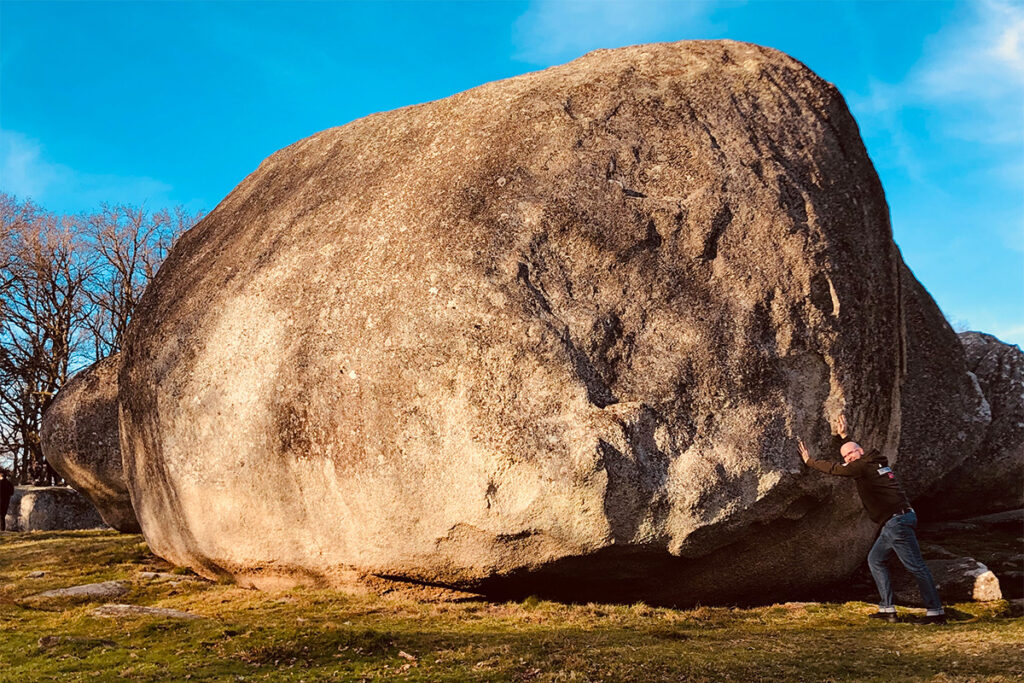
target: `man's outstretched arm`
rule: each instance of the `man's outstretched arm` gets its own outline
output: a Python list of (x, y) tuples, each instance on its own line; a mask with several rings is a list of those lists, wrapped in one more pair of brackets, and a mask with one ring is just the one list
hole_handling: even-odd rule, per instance
[(801, 457), (806, 465), (821, 472), (835, 476), (852, 477), (860, 476), (863, 472), (865, 462), (860, 460), (847, 464), (836, 463), (818, 460), (811, 458), (802, 440), (798, 440), (798, 444)]

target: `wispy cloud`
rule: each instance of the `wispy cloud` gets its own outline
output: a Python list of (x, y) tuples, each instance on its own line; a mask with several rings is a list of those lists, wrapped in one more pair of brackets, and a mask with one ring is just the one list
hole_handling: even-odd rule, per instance
[(693, 1), (681, 2), (670, 0), (643, 0), (631, 2), (623, 0), (536, 0), (517, 20), (514, 26), (513, 40), (517, 50), (515, 56), (517, 60), (533, 64), (543, 65), (567, 61), (594, 49), (615, 47), (669, 39), (678, 40), (689, 36), (680, 35), (680, 30), (690, 29), (691, 37), (695, 37), (706, 26), (708, 14), (714, 3)]
[(952, 327), (958, 332), (971, 331), (981, 331), (996, 337), (1005, 343), (1014, 344), (1024, 348), (1024, 322), (1004, 320), (986, 313), (978, 313), (970, 320), (956, 317), (948, 318)]
[[(974, 5), (975, 11), (974, 22), (963, 25), (955, 26), (938, 35), (931, 45), (928, 57), (917, 74), (916, 86), (917, 93), (935, 100), (961, 99), (965, 97), (976, 97), (987, 101), (1009, 98), (1021, 104), (1024, 99), (1024, 5), (995, 0), (988, 0)], [(1022, 112), (1018, 109), (1016, 113), (1019, 119)]]
[(993, 327), (989, 328), (991, 331), (989, 332), (1004, 342), (1024, 347), (1024, 324), (1015, 324), (1001, 325), (997, 324)]
[(86, 173), (48, 159), (43, 145), (38, 141), (12, 130), (0, 130), (0, 190), (23, 199), (31, 199), (49, 210), (61, 212), (76, 212), (97, 207), (104, 202), (156, 206), (172, 204), (170, 193), (173, 188), (166, 183), (149, 177)]
[[(876, 118), (893, 133), (894, 140), (906, 136), (899, 119), (905, 110), (916, 108), (938, 113), (935, 134), (950, 139), (973, 143), (990, 148), (993, 154), (1012, 158), (991, 165), (998, 180), (1011, 181), (1017, 189), (1022, 187), (1024, 176), (1003, 176), (999, 170), (1008, 171), (1015, 167), (1008, 162), (1024, 155), (1024, 5), (997, 0), (986, 0), (965, 6), (966, 16), (935, 34), (925, 47), (922, 57), (901, 83), (872, 81), (867, 96), (851, 97), (851, 104), (859, 115)], [(914, 154), (908, 154), (906, 158), (907, 165), (915, 167)]]

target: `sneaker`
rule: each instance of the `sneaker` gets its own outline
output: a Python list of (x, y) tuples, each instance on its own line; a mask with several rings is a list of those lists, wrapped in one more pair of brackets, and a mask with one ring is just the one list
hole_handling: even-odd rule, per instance
[(875, 619), (884, 621), (888, 623), (898, 623), (899, 620), (896, 612), (883, 612), (879, 611), (868, 616), (869, 619)]
[(937, 624), (947, 624), (947, 619), (945, 614), (938, 614), (936, 615), (928, 615), (916, 617), (913, 619), (913, 623), (918, 625)]

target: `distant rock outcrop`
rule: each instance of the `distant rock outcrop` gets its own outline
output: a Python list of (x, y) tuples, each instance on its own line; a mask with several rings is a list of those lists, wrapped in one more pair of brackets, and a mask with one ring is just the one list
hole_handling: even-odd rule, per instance
[(122, 446), (127, 482), (148, 543), (155, 553), (205, 575), (230, 574), (243, 583), (345, 582), (364, 573), (486, 592), (686, 603), (796, 594), (845, 574), (861, 563), (874, 535), (851, 483), (805, 471), (796, 452), (797, 436), (821, 453), (828, 442), (830, 421), (847, 408), (866, 447), (896, 454), (904, 344), (899, 296), (901, 259), (891, 238), (886, 201), (853, 119), (836, 89), (779, 51), (723, 41), (649, 45), (593, 53), (566, 65), (482, 86), (446, 99), (371, 116), (312, 136), (274, 154), (177, 243), (136, 309), (120, 376)]
[(65, 487), (49, 487), (19, 486), (15, 488), (6, 518), (7, 529), (11, 531), (46, 531), (102, 528), (106, 526), (93, 505), (76, 490)]
[(1024, 353), (1015, 345), (1005, 344), (992, 335), (976, 332), (966, 332), (959, 335), (965, 351), (967, 367), (976, 376), (991, 411), (991, 422), (979, 447), (970, 452), (958, 467), (948, 469), (941, 480), (915, 506), (931, 519), (955, 519), (1024, 507)]
[(106, 523), (123, 533), (138, 533), (140, 529), (132, 507), (128, 489), (124, 479), (119, 439), (117, 395), (117, 375), (120, 368), (120, 354), (114, 354), (79, 372), (63, 386), (44, 415), (41, 433), (42, 448), (47, 461), (68, 483), (81, 492), (96, 506)]

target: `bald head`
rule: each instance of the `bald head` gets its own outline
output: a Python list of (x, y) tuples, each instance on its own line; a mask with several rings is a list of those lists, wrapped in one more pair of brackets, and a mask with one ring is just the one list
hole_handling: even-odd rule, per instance
[(860, 445), (855, 442), (851, 441), (844, 444), (841, 448), (841, 455), (846, 463), (854, 462), (863, 456), (864, 452)]

